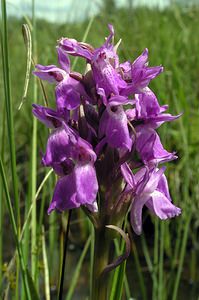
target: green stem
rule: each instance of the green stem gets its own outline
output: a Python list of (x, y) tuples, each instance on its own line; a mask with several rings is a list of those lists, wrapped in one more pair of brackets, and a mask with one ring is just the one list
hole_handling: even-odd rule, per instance
[(61, 277), (59, 290), (58, 297), (59, 300), (62, 300), (63, 296), (64, 280), (66, 260), (67, 249), (68, 245), (68, 239), (69, 233), (70, 223), (72, 211), (73, 210), (69, 210), (68, 215), (67, 226), (65, 236), (64, 247), (62, 263)]
[(183, 268), (184, 259), (186, 250), (186, 248), (188, 237), (190, 223), (192, 216), (192, 215), (189, 211), (189, 216), (187, 210), (185, 213), (187, 212), (187, 217), (186, 221), (184, 225), (184, 232), (182, 240), (181, 250), (180, 253), (179, 264), (178, 268), (175, 282), (174, 287), (172, 298), (172, 300), (176, 300), (177, 298), (178, 290), (180, 282), (181, 275)]
[(107, 300), (108, 282), (108, 274), (103, 274), (102, 276), (102, 273), (104, 269), (108, 264), (109, 256), (110, 245), (110, 241), (105, 234), (105, 227), (101, 228), (95, 229), (95, 234), (94, 255), (93, 269), (92, 288), (92, 293), (91, 300)]
[(32, 239), (31, 248), (31, 252), (32, 272), (32, 277), (34, 281), (36, 281), (37, 273), (37, 263), (38, 259), (37, 254), (37, 218), (36, 205), (36, 201), (34, 201), (36, 192), (36, 170), (37, 150), (37, 121), (35, 117), (33, 120), (33, 129), (32, 148), (32, 163), (31, 178), (32, 196), (31, 194), (32, 202), (32, 208), (31, 227), (31, 241)]
[(9, 60), (8, 37), (7, 22), (6, 1), (4, 0), (1, 1), (2, 15), (2, 28), (1, 32), (2, 48), (3, 77), (4, 81), (5, 103), (7, 119), (8, 134), (9, 146), (11, 166), (12, 182), (13, 186), (14, 200), (15, 215), (17, 227), (18, 235), (20, 234), (20, 207), (19, 200), (18, 185), (18, 181), (16, 163), (16, 153), (15, 144), (14, 129), (13, 112), (12, 101), (11, 90), (10, 67)]
[[(137, 272), (140, 288), (141, 295), (143, 300), (146, 300), (147, 298), (146, 286), (142, 270), (142, 267), (140, 263), (140, 259), (139, 256), (135, 242), (131, 238), (132, 242), (132, 250), (135, 262), (135, 266), (137, 270)], [(154, 298), (153, 298), (154, 300), (156, 299)]]
[[(11, 88), (10, 67), (9, 58), (8, 35), (7, 21), (7, 17), (6, 0), (1, 0), (2, 16), (2, 24), (0, 32), (1, 36), (2, 62), (3, 68), (4, 91), (5, 97), (5, 102), (7, 122), (8, 133), (9, 147), (11, 166), (12, 181), (14, 198), (14, 211), (16, 222), (18, 238), (20, 233), (20, 201), (19, 196), (18, 181), (16, 161), (15, 135), (14, 128), (13, 108)], [(16, 279), (15, 298), (18, 299), (19, 295), (19, 261), (17, 257), (16, 270)]]
[[(3, 266), (3, 229), (4, 221), (3, 223), (4, 218), (4, 214), (3, 197), (3, 185), (0, 179), (0, 266)], [(2, 112), (1, 135), (1, 141), (4, 141), (5, 139), (5, 127), (6, 129), (5, 122), (5, 109), (4, 104), (3, 102)], [(1, 157), (3, 161), (4, 159), (4, 150), (5, 143), (3, 143), (2, 142), (0, 151), (1, 153)], [(2, 282), (3, 274), (2, 268), (0, 268), (0, 282)]]
[(22, 278), (24, 285), (25, 292), (26, 294), (26, 298), (27, 300), (31, 299), (31, 293), (30, 293), (28, 280), (26, 267), (25, 266), (23, 254), (21, 244), (19, 240), (18, 239), (18, 235), (17, 224), (15, 220), (14, 213), (10, 196), (9, 192), (6, 178), (3, 163), (0, 157), (0, 172), (2, 179), (5, 194), (5, 198), (7, 203), (8, 210), (12, 228), (18, 253), (20, 266), (21, 266), (22, 274)]
[(160, 244), (160, 248), (159, 265), (159, 274), (158, 291), (158, 299), (163, 299), (163, 294), (164, 296), (166, 292), (166, 290), (164, 294), (164, 249), (165, 231), (165, 225), (166, 224), (162, 223), (160, 225), (160, 238), (161, 236)]
[[(37, 120), (35, 117), (33, 120), (32, 142), (32, 154), (31, 179), (31, 183), (32, 191), (31, 195), (32, 201), (32, 206), (31, 227), (31, 257), (32, 277), (36, 284), (37, 286), (37, 273), (38, 269), (37, 262), (38, 264), (37, 241), (37, 212), (36, 201), (34, 201), (35, 196), (36, 192), (37, 180), (37, 174), (36, 170), (37, 166)], [(36, 45), (36, 27), (35, 6), (35, 0), (32, 0), (32, 17), (33, 31), (32, 35), (33, 35), (33, 44), (34, 57), (36, 57), (37, 50)], [(33, 93), (34, 103), (38, 102), (37, 101), (37, 83), (36, 78), (34, 78), (33, 89)]]
[[(159, 219), (157, 218), (155, 218), (155, 229), (154, 246), (154, 258), (153, 262), (154, 268), (154, 273), (157, 278), (158, 269), (159, 253)], [(158, 285), (156, 280), (154, 283), (153, 281), (152, 298), (155, 300), (158, 298), (157, 296)]]

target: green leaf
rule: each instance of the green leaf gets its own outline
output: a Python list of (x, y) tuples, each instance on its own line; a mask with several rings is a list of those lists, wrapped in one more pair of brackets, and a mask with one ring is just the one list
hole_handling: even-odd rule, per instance
[(28, 269), (26, 267), (26, 271), (28, 282), (29, 288), (31, 295), (31, 300), (40, 300), (39, 296), (37, 292), (32, 278), (30, 274)]
[[(122, 298), (123, 288), (124, 283), (125, 279), (126, 261), (126, 259), (120, 266), (115, 269), (112, 282), (112, 285), (110, 297), (109, 299), (112, 300), (116, 299), (119, 300)], [(122, 243), (122, 249), (120, 251), (119, 248), (118, 241), (115, 241), (115, 244), (117, 256), (121, 251), (123, 254), (125, 246), (125, 242), (123, 240)]]
[(76, 285), (77, 285), (77, 281), (79, 277), (82, 265), (87, 252), (91, 242), (91, 236), (90, 236), (87, 241), (82, 252), (78, 262), (77, 265), (77, 266), (72, 276), (72, 280), (70, 284), (70, 288), (69, 289), (66, 297), (65, 300), (70, 300), (74, 298), (72, 298)]

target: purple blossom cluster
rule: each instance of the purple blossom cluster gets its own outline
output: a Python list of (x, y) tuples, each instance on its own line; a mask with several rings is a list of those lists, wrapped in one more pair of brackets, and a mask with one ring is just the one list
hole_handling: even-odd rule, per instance
[[(114, 46), (114, 31), (113, 26), (109, 25), (110, 34), (101, 47), (95, 48), (88, 44), (68, 38), (60, 38), (57, 48), (59, 67), (52, 65), (45, 66), (37, 65), (34, 74), (41, 79), (55, 84), (56, 110), (33, 104), (33, 114), (48, 127), (52, 129), (47, 142), (46, 151), (42, 158), (43, 165), (52, 168), (59, 177), (48, 212), (55, 210), (61, 212), (65, 210), (79, 207), (83, 205), (92, 214), (96, 214), (104, 210), (104, 214), (111, 216), (113, 220), (120, 218), (130, 210), (132, 227), (138, 235), (142, 230), (142, 210), (144, 205), (161, 219), (171, 218), (180, 214), (181, 210), (172, 204), (166, 177), (164, 176), (165, 166), (157, 167), (161, 164), (176, 159), (176, 155), (165, 150), (156, 131), (159, 126), (165, 122), (174, 120), (179, 117), (166, 113), (167, 105), (160, 106), (155, 95), (148, 86), (150, 82), (164, 70), (162, 66), (148, 67), (148, 49), (146, 49), (132, 64), (129, 60), (120, 64), (117, 52), (118, 44)], [(84, 74), (71, 71), (69, 55), (83, 58), (86, 63), (86, 70)]]

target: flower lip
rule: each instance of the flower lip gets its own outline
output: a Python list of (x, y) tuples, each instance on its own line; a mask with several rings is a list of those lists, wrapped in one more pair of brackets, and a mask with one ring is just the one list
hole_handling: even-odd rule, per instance
[(181, 213), (181, 209), (172, 204), (171, 199), (169, 193), (167, 181), (165, 175), (164, 176), (165, 166), (160, 169), (154, 168), (150, 169), (147, 167), (142, 168), (134, 175), (126, 163), (121, 166), (122, 174), (127, 183), (127, 185), (124, 192), (128, 193), (132, 196), (131, 219), (131, 224), (136, 234), (141, 234), (142, 230), (142, 210), (145, 204), (150, 211), (151, 211), (161, 219), (163, 220), (177, 216)]
[(56, 185), (52, 201), (50, 205), (48, 211), (48, 215), (55, 209), (60, 212), (65, 211), (63, 210), (70, 209), (80, 207), (81, 205), (85, 205), (91, 208), (91, 210), (97, 211), (96, 197), (98, 189), (98, 184), (95, 170), (92, 164), (85, 165), (77, 165), (69, 175), (64, 176), (59, 179)]

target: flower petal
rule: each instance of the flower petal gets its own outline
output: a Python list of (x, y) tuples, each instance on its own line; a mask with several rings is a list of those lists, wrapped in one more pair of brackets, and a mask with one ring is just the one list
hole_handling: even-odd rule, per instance
[(40, 79), (45, 80), (51, 83), (58, 83), (63, 80), (66, 76), (67, 74), (64, 70), (59, 68), (54, 65), (45, 66), (37, 64), (36, 67), (38, 69), (37, 71), (33, 71), (33, 74), (40, 78)]
[(56, 185), (52, 201), (50, 205), (48, 211), (48, 215), (54, 210), (63, 211), (69, 209), (80, 207), (82, 205), (88, 205), (91, 209), (91, 207), (96, 210), (96, 205), (95, 201), (98, 189), (98, 185), (95, 171), (94, 167), (90, 164), (86, 164), (84, 165), (80, 165), (75, 168), (72, 173), (59, 179)]
[(149, 195), (153, 193), (157, 188), (160, 181), (166, 168), (167, 167), (162, 167), (162, 168), (158, 170), (157, 168), (155, 171), (155, 169), (150, 172), (149, 175), (148, 181), (145, 186), (142, 192), (143, 194), (147, 194)]
[(136, 143), (136, 149), (137, 151), (144, 163), (149, 164), (155, 164), (164, 162), (172, 160), (177, 158), (177, 156), (173, 153), (171, 153), (164, 149), (162, 145), (159, 137), (157, 133), (154, 129), (149, 126), (145, 125), (140, 125), (136, 127), (137, 136)]
[(145, 119), (156, 115), (160, 113), (160, 106), (154, 93), (148, 88), (146, 88), (144, 93), (138, 94), (135, 95), (136, 105), (136, 113), (137, 119)]
[[(41, 106), (36, 104), (33, 104), (33, 109), (32, 111), (35, 116), (43, 123), (48, 127), (50, 128), (54, 128), (61, 127), (62, 125), (62, 120), (63, 116), (58, 113), (58, 112), (46, 107)], [(65, 113), (65, 121), (67, 122), (69, 118), (69, 112), (67, 112), (67, 116)]]
[(76, 188), (77, 192), (77, 198), (79, 203), (84, 204), (88, 204), (92, 205), (96, 198), (97, 193), (98, 189), (98, 184), (96, 176), (96, 172), (94, 166), (91, 164), (86, 164), (82, 165), (78, 165), (75, 169)]
[(159, 191), (165, 195), (170, 202), (171, 200), (171, 199), (169, 191), (167, 179), (165, 175), (166, 174), (163, 174), (160, 179), (158, 184), (157, 189)]
[(94, 79), (96, 84), (97, 88), (103, 88), (105, 92), (106, 96), (108, 96), (112, 93), (116, 95), (119, 95), (119, 90), (126, 87), (126, 83), (125, 82), (110, 63), (106, 61), (106, 55), (105, 51), (100, 53), (96, 56), (95, 61), (92, 62), (92, 67)]
[(64, 161), (72, 155), (72, 149), (70, 137), (69, 135), (63, 127), (61, 127), (52, 132), (48, 139), (45, 156), (44, 154), (42, 161), (45, 166), (49, 166), (54, 167), (52, 166), (56, 163), (60, 163)]
[(156, 215), (161, 219), (163, 220), (177, 216), (181, 213), (181, 209), (172, 204), (170, 200), (162, 193), (161, 192), (156, 190), (151, 195), (150, 199), (146, 202), (146, 206)]
[(114, 96), (112, 96), (108, 101), (109, 105), (112, 106), (123, 105), (128, 104), (132, 104), (135, 102), (131, 99), (129, 99), (126, 97), (118, 95)]
[(69, 73), (70, 71), (70, 61), (68, 56), (67, 53), (64, 52), (63, 49), (59, 48), (61, 47), (56, 47), (58, 56), (58, 60), (59, 64), (60, 65), (62, 69), (66, 71), (66, 73)]
[(114, 28), (112, 24), (108, 24), (108, 26), (110, 33), (107, 39), (106, 40), (105, 45), (108, 47), (109, 44), (111, 43), (114, 36)]
[(48, 209), (48, 214), (49, 214), (54, 210), (61, 212), (67, 209), (69, 209), (76, 208), (80, 206), (80, 203), (77, 202), (77, 197), (76, 184), (75, 180), (74, 173), (69, 174), (71, 175), (65, 176), (59, 179), (55, 187), (55, 188), (52, 201)]
[(134, 93), (142, 93), (144, 88), (146, 88), (151, 80), (153, 79), (163, 71), (163, 67), (161, 66), (152, 67), (148, 67), (148, 61), (147, 63), (148, 57), (148, 49), (145, 49), (141, 55), (134, 61), (131, 67), (131, 74), (129, 74), (129, 71), (127, 67), (129, 65), (124, 65), (125, 68), (127, 68), (127, 74), (125, 74), (125, 69), (123, 69), (124, 71), (123, 78), (127, 77), (127, 81), (128, 85), (121, 91), (121, 94), (124, 95), (128, 96)]
[(87, 94), (81, 82), (69, 76), (68, 76), (61, 82), (56, 86), (56, 97), (57, 105), (58, 109), (62, 109), (61, 110), (65, 108), (69, 110), (73, 110), (80, 106), (82, 97), (85, 101), (92, 102), (90, 98)]
[(122, 106), (116, 106), (112, 107), (107, 107), (107, 108), (104, 112), (101, 118), (99, 128), (99, 134), (101, 138), (105, 133), (105, 135), (108, 143), (113, 147), (126, 149), (130, 151), (132, 146), (132, 140), (130, 137), (128, 127), (127, 118)]
[(61, 110), (65, 108), (69, 110), (73, 110), (80, 106), (80, 94), (77, 89), (77, 88), (80, 83), (75, 80), (71, 78), (70, 80), (67, 79), (62, 81), (61, 83), (57, 85), (56, 90), (56, 96), (57, 106), (59, 110)]
[(79, 56), (84, 58), (90, 61), (92, 57), (92, 50), (91, 46), (89, 47), (90, 46), (84, 43), (81, 43), (74, 39), (65, 38), (61, 38), (59, 42), (59, 46), (67, 53), (73, 56)]
[(135, 183), (134, 176), (132, 172), (127, 163), (125, 163), (121, 165), (121, 171), (123, 176), (126, 181), (131, 187), (131, 188), (135, 188)]
[(142, 231), (142, 211), (143, 207), (147, 201), (148, 199), (148, 197), (135, 197), (135, 199), (133, 201), (130, 214), (130, 221), (134, 231), (136, 234), (140, 235)]
[(182, 114), (182, 113), (178, 115), (174, 116), (170, 114), (166, 113), (164, 114), (160, 114), (156, 116), (151, 117), (149, 120), (145, 120), (145, 123), (149, 125), (153, 128), (155, 129), (161, 126), (164, 122), (168, 122), (178, 119)]
[(136, 69), (140, 69), (144, 68), (148, 60), (148, 50), (149, 49), (145, 48), (141, 55), (138, 57), (136, 59), (133, 63), (132, 66), (133, 70)]

